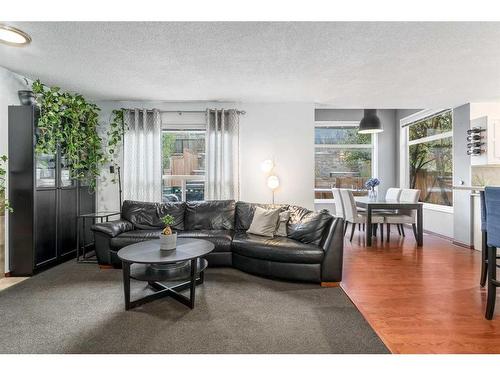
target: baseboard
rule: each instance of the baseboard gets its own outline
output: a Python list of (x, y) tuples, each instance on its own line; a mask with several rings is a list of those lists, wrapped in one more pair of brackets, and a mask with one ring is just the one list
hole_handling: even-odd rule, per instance
[(100, 270), (101, 269), (105, 269), (105, 270), (109, 269), (113, 269), (113, 266), (111, 265), (99, 265)]
[(469, 245), (461, 242), (452, 240), (452, 243), (457, 246), (459, 246), (465, 248), (474, 250), (474, 246), (473, 245)]
[(321, 282), (321, 287), (338, 287), (340, 286), (340, 282)]
[(11, 272), (8, 272), (4, 274), (4, 277), (11, 277)]

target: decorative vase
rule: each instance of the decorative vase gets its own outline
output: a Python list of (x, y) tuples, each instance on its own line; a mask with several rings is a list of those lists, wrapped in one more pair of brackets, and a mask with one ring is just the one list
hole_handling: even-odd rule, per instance
[(32, 90), (19, 90), (18, 92), (18, 96), (21, 104), (24, 105), (34, 105), (35, 103), (35, 96)]
[(377, 196), (377, 192), (373, 186), (369, 191), (369, 198), (372, 200), (376, 200)]
[(176, 247), (177, 233), (175, 232), (170, 235), (168, 235), (160, 234), (160, 250), (174, 250)]

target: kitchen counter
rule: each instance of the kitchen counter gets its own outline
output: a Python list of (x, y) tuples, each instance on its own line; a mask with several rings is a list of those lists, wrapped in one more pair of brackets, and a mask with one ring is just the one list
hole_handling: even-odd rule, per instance
[(465, 186), (459, 185), (461, 186), (453, 186), (452, 188), (455, 190), (462, 190), (479, 191), (484, 191), (484, 186)]

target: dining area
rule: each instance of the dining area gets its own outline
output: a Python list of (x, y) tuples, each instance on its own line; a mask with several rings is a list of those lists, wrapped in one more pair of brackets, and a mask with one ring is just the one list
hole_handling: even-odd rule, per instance
[(364, 231), (365, 243), (367, 247), (372, 247), (374, 237), (380, 236), (380, 240), (384, 243), (384, 228), (385, 230), (385, 240), (389, 243), (391, 236), (391, 228), (395, 228), (399, 236), (406, 237), (405, 227), (410, 227), (418, 247), (423, 246), (423, 203), (419, 201), (421, 191), (417, 189), (393, 188), (388, 189), (383, 197), (372, 194), (362, 196), (356, 196), (351, 189), (332, 188), (335, 206), (335, 216), (344, 218), (344, 234), (349, 233), (349, 240), (352, 242), (356, 230)]

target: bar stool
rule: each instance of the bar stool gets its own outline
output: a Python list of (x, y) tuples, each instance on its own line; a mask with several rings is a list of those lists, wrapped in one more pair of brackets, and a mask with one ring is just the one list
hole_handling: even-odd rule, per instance
[(480, 191), (480, 200), (481, 222), (481, 232), (482, 236), (481, 255), (481, 267), (480, 286), (483, 287), (486, 285), (487, 273), (488, 258), (487, 235), (486, 221), (487, 219), (486, 211), (485, 196), (484, 191)]
[(488, 270), (488, 292), (485, 319), (492, 320), (494, 311), (496, 299), (496, 288), (500, 286), (500, 282), (496, 277), (496, 269), (500, 267), (497, 263), (497, 247), (500, 247), (500, 188), (496, 187), (485, 187), (485, 194), (486, 218), (487, 239), (488, 257), (488, 262), (487, 266)]

